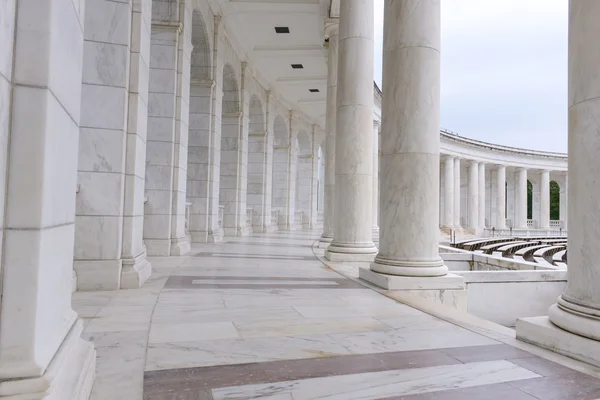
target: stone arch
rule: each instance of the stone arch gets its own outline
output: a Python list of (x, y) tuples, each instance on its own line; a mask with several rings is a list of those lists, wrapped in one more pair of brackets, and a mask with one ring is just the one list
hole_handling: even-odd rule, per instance
[(192, 17), (192, 37), (191, 39), (193, 47), (191, 55), (191, 80), (204, 80), (208, 81), (212, 79), (212, 52), (206, 24), (200, 11), (194, 10)]
[(274, 119), (274, 146), (285, 146), (289, 145), (289, 134), (287, 125), (284, 118), (279, 115)]
[(255, 95), (253, 95), (250, 100), (249, 107), (249, 133), (258, 132), (265, 132), (265, 117), (263, 109), (261, 100)]
[(229, 64), (225, 64), (223, 71), (223, 96), (222, 109), (223, 113), (234, 113), (240, 111), (239, 92), (239, 88), (237, 79), (234, 68)]
[(298, 143), (298, 147), (297, 147), (299, 156), (300, 155), (308, 155), (312, 154), (312, 150), (311, 141), (308, 136), (308, 134), (304, 131), (300, 131), (298, 135), (297, 141)]
[(556, 181), (552, 180), (549, 185), (550, 197), (549, 196), (550, 202), (550, 220), (560, 220), (561, 215), (560, 214), (560, 185)]

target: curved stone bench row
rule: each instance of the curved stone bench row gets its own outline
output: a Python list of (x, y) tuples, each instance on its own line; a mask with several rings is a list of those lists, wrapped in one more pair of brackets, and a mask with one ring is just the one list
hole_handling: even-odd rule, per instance
[(453, 244), (454, 247), (479, 254), (486, 254), (495, 257), (512, 259), (518, 262), (533, 262), (545, 267), (562, 268), (566, 268), (566, 251), (567, 241), (565, 237), (538, 237), (534, 238), (522, 237), (508, 237), (497, 238), (483, 238), (466, 240)]

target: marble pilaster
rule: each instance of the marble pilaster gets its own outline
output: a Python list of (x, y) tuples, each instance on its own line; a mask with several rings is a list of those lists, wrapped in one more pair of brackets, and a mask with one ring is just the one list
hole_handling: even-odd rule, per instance
[(453, 189), (454, 197), (454, 202), (453, 200), (454, 208), (454, 225), (457, 229), (461, 228), (461, 166), (461, 161), (458, 157), (454, 159), (454, 191)]
[(536, 344), (600, 367), (600, 291), (598, 285), (600, 281), (600, 245), (600, 232), (598, 228), (600, 217), (600, 188), (597, 183), (597, 178), (600, 174), (600, 160), (597, 155), (597, 150), (600, 146), (599, 124), (600, 108), (600, 81), (596, 78), (600, 63), (600, 48), (595, 40), (600, 34), (600, 3), (595, 1), (570, 1), (569, 6), (569, 78), (568, 117), (569, 121), (568, 172), (570, 186), (568, 210), (571, 224), (568, 237), (569, 258), (568, 263), (568, 279), (566, 287), (556, 303), (548, 309), (549, 325), (544, 316), (517, 321), (517, 338)]
[(549, 229), (550, 211), (550, 171), (546, 170), (540, 171), (540, 214), (539, 229)]
[[(151, 267), (146, 258), (146, 249), (142, 242), (147, 108), (148, 96), (149, 48), (151, 1), (140, 2), (134, 11), (131, 4), (100, 0), (89, 0), (85, 9), (86, 19), (90, 21), (85, 27), (79, 151), (78, 164), (78, 183), (74, 267), (78, 277), (77, 286), (79, 290), (112, 290), (120, 288), (138, 288), (151, 275)], [(104, 23), (99, 16), (109, 18), (113, 23)], [(121, 29), (113, 29), (115, 23)]]
[(498, 165), (496, 170), (497, 174), (496, 185), (496, 214), (495, 229), (506, 229), (506, 167), (503, 165)]
[(71, 307), (71, 293), (73, 278), (73, 253), (75, 226), (79, 128), (81, 111), (84, 9), (78, 2), (59, 0), (15, 1), (2, 1), (0, 68), (0, 175), (3, 182), (0, 186), (3, 250), (0, 268), (2, 272), (2, 300), (0, 316), (0, 391), (2, 397), (14, 399), (87, 400), (94, 380), (95, 352), (92, 344), (81, 339), (83, 325)]
[(517, 229), (527, 229), (527, 169), (523, 168), (517, 168), (515, 174), (515, 220), (513, 223), (513, 227)]
[[(440, 112), (440, 0), (410, 1), (385, 0), (384, 40), (384, 59), (383, 78), (386, 88), (383, 94), (383, 121), (381, 143), (382, 154), (381, 167), (381, 194), (380, 245), (378, 254), (370, 267), (371, 271), (381, 274), (408, 277), (435, 277), (447, 274), (447, 269), (439, 255), (439, 162), (440, 140), (439, 128)], [(368, 273), (361, 272), (361, 276), (368, 280)]]
[(454, 157), (450, 156), (446, 156), (444, 162), (444, 226), (447, 228), (454, 228), (454, 162)]
[(323, 227), (323, 233), (321, 237), (319, 246), (326, 248), (333, 241), (334, 225), (335, 199), (335, 153), (337, 98), (338, 51), (338, 45), (339, 25), (338, 21), (329, 21), (326, 28), (326, 33), (328, 36), (328, 67), (327, 88), (326, 121), (326, 130), (324, 162), (325, 167), (324, 182), (324, 204)]
[(335, 155), (335, 198), (334, 237), (324, 256), (331, 261), (372, 260), (377, 250), (372, 240), (372, 209), (373, 137), (373, 66), (374, 32), (374, 7), (373, 0), (346, 0), (340, 3), (339, 47), (338, 72), (337, 111)]
[[(184, 41), (183, 24), (177, 21), (160, 21), (152, 21), (149, 100), (148, 107), (148, 125), (145, 192), (148, 199), (145, 205), (144, 222), (144, 239), (149, 255), (169, 255), (183, 254), (189, 250), (189, 244), (185, 230), (185, 191), (187, 160), (187, 129), (181, 126), (184, 121), (186, 125), (189, 114), (188, 100), (182, 97), (184, 67), (179, 65), (187, 58), (187, 75), (189, 80), (189, 58), (184, 51), (182, 40)], [(184, 84), (189, 86), (189, 81)]]
[(479, 214), (478, 221), (479, 219), (478, 227), (482, 232), (486, 227), (486, 223), (485, 219), (486, 215), (486, 170), (484, 162), (480, 162), (479, 164), (478, 181), (479, 179), (478, 186), (479, 206), (478, 210)]
[(378, 227), (379, 219), (379, 141), (380, 121), (374, 121), (373, 124), (373, 187), (372, 191), (373, 219), (373, 235), (374, 239), (378, 238), (379, 232), (379, 225)]
[(471, 161), (469, 166), (468, 195), (468, 224), (470, 228), (476, 230), (480, 226), (479, 221), (479, 180), (478, 176), (479, 172), (479, 163), (476, 161)]

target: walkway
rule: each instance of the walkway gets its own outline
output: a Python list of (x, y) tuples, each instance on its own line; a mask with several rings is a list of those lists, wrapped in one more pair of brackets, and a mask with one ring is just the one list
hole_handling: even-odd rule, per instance
[[(534, 348), (524, 344), (508, 345), (514, 342), (510, 335), (486, 330), (467, 329), (404, 305), (331, 270), (315, 257), (311, 246), (319, 233), (300, 231), (292, 233), (274, 233), (234, 239), (218, 245), (195, 245), (189, 256), (152, 259), (154, 275), (143, 288), (135, 290), (74, 293), (73, 306), (85, 320), (85, 338), (94, 341), (98, 352), (96, 381), (92, 395), (92, 400), (185, 400), (258, 399), (281, 400), (337, 399), (404, 399), (409, 400), (492, 399), (594, 399), (600, 397), (600, 380), (546, 360), (523, 350)], [(581, 364), (535, 348), (535, 353), (581, 368)], [(340, 269), (352, 275), (354, 268), (346, 266)]]

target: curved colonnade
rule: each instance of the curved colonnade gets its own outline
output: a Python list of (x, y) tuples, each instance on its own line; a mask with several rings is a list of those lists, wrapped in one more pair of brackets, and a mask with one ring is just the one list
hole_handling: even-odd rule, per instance
[[(439, 131), (439, 0), (420, 1), (414, 14), (402, 6), (410, 0), (386, 3), (386, 17), (400, 22), (386, 25), (385, 94), (373, 89), (373, 0), (320, 1), (310, 5), (185, 0), (40, 0), (36, 2), (9, 0), (3, 11), (0, 62), (0, 111), (0, 166), (7, 183), (3, 187), (2, 306), (0, 316), (0, 396), (58, 399), (87, 399), (93, 377), (95, 354), (91, 344), (81, 339), (82, 323), (70, 306), (72, 290), (110, 290), (141, 287), (153, 271), (147, 256), (181, 255), (189, 251), (191, 242), (218, 242), (225, 236), (315, 227), (323, 217), (326, 258), (336, 261), (372, 261), (372, 273), (406, 278), (437, 279), (448, 273), (438, 252), (440, 224), (444, 229), (503, 230), (507, 224), (520, 231), (566, 227), (566, 156), (491, 145)], [(551, 310), (551, 318), (567, 331), (596, 340), (598, 292), (591, 289), (598, 270), (592, 267), (597, 248), (572, 258), (568, 290)], [(578, 193), (570, 215), (577, 217), (576, 247), (595, 232), (585, 213), (596, 205), (597, 191), (584, 168), (598, 169), (598, 161), (583, 147), (573, 146), (569, 165)], [(599, 89), (592, 84), (596, 58), (584, 56), (598, 51), (592, 45), (574, 49), (569, 58), (584, 64), (573, 107), (588, 121)], [(571, 26), (584, 26), (569, 37), (575, 41), (585, 38), (593, 17), (600, 17), (600, 5), (582, 2), (571, 15)], [(294, 18), (307, 18), (311, 25), (295, 41), (270, 35), (290, 33), (289, 27), (272, 26), (298, 6), (299, 13), (284, 20), (294, 29)], [(560, 186), (560, 220), (549, 220), (551, 181)], [(297, 70), (296, 58), (305, 56), (305, 75), (275, 75), (282, 62), (288, 71)], [(586, 124), (570, 127), (579, 134), (593, 138), (596, 131)], [(527, 218), (527, 180), (533, 184), (532, 218)], [(380, 249), (374, 246), (373, 233), (380, 233)], [(572, 327), (584, 315), (588, 320), (578, 329)], [(266, 25), (263, 14), (276, 15)], [(582, 189), (593, 191), (594, 196), (583, 196)]]

